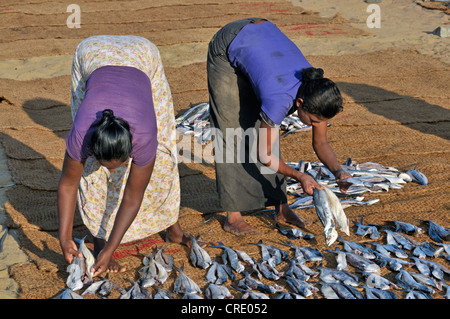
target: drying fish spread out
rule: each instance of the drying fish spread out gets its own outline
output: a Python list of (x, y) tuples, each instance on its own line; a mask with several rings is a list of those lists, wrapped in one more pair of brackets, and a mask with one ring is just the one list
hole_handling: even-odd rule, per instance
[[(96, 260), (82, 239), (76, 239), (83, 257), (75, 257), (67, 269), (66, 286), (53, 299), (80, 299), (94, 295), (100, 298), (109, 298), (113, 290), (117, 291), (122, 299), (306, 299), (316, 298), (337, 299), (433, 299), (437, 297), (450, 299), (450, 270), (447, 266), (450, 260), (450, 229), (431, 220), (420, 220), (420, 225), (389, 219), (382, 225), (372, 224), (362, 217), (351, 224), (344, 212), (344, 208), (355, 205), (361, 206), (375, 204), (377, 200), (364, 201), (361, 195), (366, 192), (372, 193), (402, 188), (404, 183), (415, 182), (421, 185), (427, 185), (427, 178), (415, 169), (406, 173), (375, 163), (356, 164), (349, 159), (341, 166), (353, 177), (347, 180), (351, 185), (345, 197), (339, 190), (331, 173), (320, 163), (288, 163), (296, 168), (311, 175), (324, 186), (324, 190), (315, 190), (314, 196), (306, 196), (294, 181), (288, 187), (288, 191), (298, 197), (290, 207), (297, 208), (314, 208), (324, 228), (326, 245), (335, 247), (321, 251), (314, 247), (314, 236), (295, 228), (289, 228), (276, 222), (274, 230), (288, 239), (270, 243), (261, 241), (246, 244), (258, 247), (257, 253), (248, 254), (243, 247), (229, 247), (222, 242), (202, 248), (198, 242), (199, 236), (191, 237), (193, 243), (185, 259), (192, 267), (189, 271), (200, 271), (204, 274), (202, 282), (196, 282), (185, 273), (185, 262), (177, 267), (172, 256), (163, 252), (167, 245), (143, 256), (142, 265), (137, 272), (137, 280), (128, 279), (128, 287), (121, 287), (107, 276), (92, 278), (91, 268)], [(325, 265), (325, 253), (334, 262), (332, 268)], [(358, 241), (348, 240), (353, 235), (357, 237)]]
[[(212, 132), (210, 124), (210, 110), (208, 102), (203, 102), (192, 106), (183, 114), (176, 118), (176, 127), (179, 132), (184, 135), (193, 135), (200, 144), (206, 144), (211, 141), (212, 136)], [(312, 130), (312, 126), (302, 123), (298, 116), (294, 115), (290, 115), (285, 117), (280, 126), (280, 128), (283, 132), (282, 137), (292, 133)]]

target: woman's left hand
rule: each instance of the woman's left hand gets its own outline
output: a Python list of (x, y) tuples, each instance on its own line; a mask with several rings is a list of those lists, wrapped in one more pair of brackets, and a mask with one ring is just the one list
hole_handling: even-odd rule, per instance
[(345, 180), (352, 177), (350, 174), (341, 169), (334, 174), (336, 178), (336, 181), (342, 193), (345, 193), (352, 184), (353, 183), (346, 182)]

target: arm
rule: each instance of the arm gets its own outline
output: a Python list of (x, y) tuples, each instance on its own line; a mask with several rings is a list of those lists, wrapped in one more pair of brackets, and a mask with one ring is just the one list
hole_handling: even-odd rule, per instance
[(302, 173), (288, 165), (277, 156), (274, 152), (274, 147), (279, 138), (279, 128), (272, 128), (263, 121), (258, 136), (258, 158), (262, 164), (283, 175), (294, 178), (301, 183), (303, 188), (306, 193), (312, 195), (314, 188), (323, 189), (309, 174)]
[(117, 212), (112, 230), (108, 240), (105, 246), (99, 254), (96, 262), (93, 267), (94, 269), (94, 277), (106, 270), (114, 252), (119, 245), (124, 235), (134, 220), (138, 213), (147, 187), (151, 177), (155, 159), (145, 166), (141, 167), (132, 164), (120, 206)]
[(351, 176), (343, 170), (341, 166), (338, 162), (336, 158), (335, 154), (328, 142), (327, 137), (327, 121), (323, 121), (318, 123), (313, 123), (312, 134), (312, 142), (313, 148), (317, 155), (319, 159), (333, 174), (336, 178), (342, 192), (346, 191), (350, 185), (341, 181)]
[(58, 186), (57, 201), (57, 205), (59, 220), (59, 238), (61, 247), (65, 258), (68, 263), (72, 263), (73, 256), (81, 256), (81, 255), (72, 239), (72, 232), (74, 215), (76, 204), (76, 198), (79, 184), (84, 168), (83, 163), (73, 160), (66, 152), (60, 179)]

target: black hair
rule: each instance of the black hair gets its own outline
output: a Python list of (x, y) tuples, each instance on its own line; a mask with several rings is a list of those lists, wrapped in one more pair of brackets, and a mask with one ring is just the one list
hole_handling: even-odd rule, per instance
[(336, 84), (332, 80), (323, 77), (324, 73), (323, 69), (310, 67), (311, 68), (306, 68), (301, 71), (302, 83), (299, 88), (296, 99), (303, 98), (302, 109), (309, 113), (321, 116), (328, 119), (334, 117), (335, 115), (343, 110), (342, 102), (343, 103), (341, 94)]
[(132, 148), (132, 136), (128, 122), (115, 116), (112, 110), (108, 109), (102, 110), (102, 116), (98, 122), (94, 126), (95, 128), (92, 134), (91, 141), (91, 146), (93, 154), (98, 161), (104, 161), (119, 160), (123, 163), (130, 156)]

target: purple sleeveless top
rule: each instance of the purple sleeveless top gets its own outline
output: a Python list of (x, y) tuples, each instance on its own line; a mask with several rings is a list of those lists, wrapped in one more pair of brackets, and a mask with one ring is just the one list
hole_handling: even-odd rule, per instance
[(294, 104), (294, 101), (301, 83), (301, 71), (311, 66), (297, 46), (272, 23), (269, 20), (259, 25), (251, 24), (246, 25), (237, 35), (229, 46), (227, 53), (232, 66), (239, 69), (248, 77), (257, 96), (261, 104), (261, 109), (265, 114), (274, 124), (279, 125), (288, 114)]
[(71, 129), (66, 138), (66, 146), (68, 155), (73, 159), (81, 162), (86, 160), (92, 153), (90, 145), (90, 139), (93, 131), (92, 124), (101, 118), (102, 111), (107, 108), (112, 110), (115, 116), (123, 119), (128, 122), (132, 136), (132, 151), (130, 156), (134, 164), (138, 166), (144, 166), (150, 163), (155, 157), (158, 143), (157, 138), (157, 123), (153, 103), (150, 79), (145, 73), (133, 67), (121, 66), (104, 66), (94, 71), (87, 79), (85, 96), (77, 112)]

